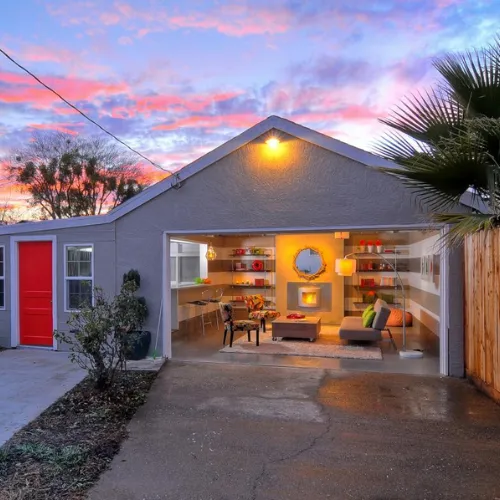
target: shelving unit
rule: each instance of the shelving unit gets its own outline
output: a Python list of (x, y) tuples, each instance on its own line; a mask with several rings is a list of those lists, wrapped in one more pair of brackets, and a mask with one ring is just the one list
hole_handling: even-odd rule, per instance
[[(262, 253), (255, 253), (255, 249), (249, 251), (254, 253), (237, 254), (234, 252), (230, 252), (231, 270), (231, 300), (235, 309), (244, 309), (245, 305), (243, 300), (238, 300), (238, 296), (253, 294), (263, 294), (266, 308), (273, 308), (275, 305), (275, 247), (259, 247)], [(252, 263), (257, 260), (263, 262), (263, 270), (252, 270)], [(255, 279), (263, 280), (263, 284), (256, 284)], [(237, 269), (238, 263), (247, 268), (244, 269)]]
[[(357, 261), (357, 270), (351, 279), (351, 283), (356, 292), (355, 298), (351, 303), (355, 310), (363, 308), (377, 300), (370, 301), (366, 298), (372, 294), (387, 301), (391, 307), (403, 307), (400, 285), (398, 285), (395, 272), (382, 259), (388, 260), (394, 266), (398, 273), (404, 273), (409, 271), (408, 266), (408, 262), (405, 258), (405, 249), (400, 247), (389, 247), (389, 251), (385, 251), (375, 255), (365, 252), (357, 252), (354, 246), (354, 251)], [(392, 278), (393, 283), (385, 284), (380, 282), (385, 278)], [(373, 275), (373, 284), (367, 284), (366, 281)]]

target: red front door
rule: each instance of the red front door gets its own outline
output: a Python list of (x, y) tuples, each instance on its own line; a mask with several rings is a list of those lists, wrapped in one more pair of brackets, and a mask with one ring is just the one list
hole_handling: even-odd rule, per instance
[(32, 242), (19, 242), (19, 314), (20, 344), (24, 345), (45, 346), (53, 346), (53, 315), (52, 292), (52, 241), (34, 241)]

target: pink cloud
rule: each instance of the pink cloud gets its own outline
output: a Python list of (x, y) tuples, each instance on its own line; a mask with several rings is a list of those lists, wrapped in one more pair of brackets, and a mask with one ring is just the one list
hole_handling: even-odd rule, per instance
[[(15, 103), (29, 103), (38, 108), (47, 108), (60, 101), (53, 93), (42, 87), (31, 77), (8, 72), (0, 72), (0, 83), (8, 83), (10, 85), (3, 89), (0, 95), (0, 102)], [(96, 97), (115, 95), (125, 93), (130, 89), (126, 83), (104, 83), (99, 81), (77, 78), (64, 78), (48, 76), (43, 76), (43, 81), (70, 101), (89, 100)]]
[(83, 127), (83, 123), (79, 123), (63, 122), (58, 123), (52, 122), (54, 123), (33, 123), (28, 125), (28, 129), (43, 130), (51, 130), (58, 131), (66, 133), (73, 135), (77, 135), (79, 133), (73, 129), (74, 127), (78, 128)]
[(247, 35), (280, 34), (284, 33), (290, 29), (293, 23), (293, 17), (291, 11), (283, 7), (278, 6), (273, 8), (251, 7), (244, 5), (229, 5), (220, 7), (220, 10), (212, 12), (200, 12), (170, 17), (169, 22), (172, 27), (181, 28), (194, 28), (207, 30), (212, 29), (229, 36), (234, 36), (238, 37)]
[(354, 122), (374, 120), (375, 121), (381, 116), (381, 112), (375, 109), (366, 106), (356, 105), (351, 105), (336, 110), (321, 112), (306, 112), (299, 114), (292, 115), (292, 120), (296, 121), (299, 123), (317, 123), (330, 122), (344, 120)]
[(226, 92), (217, 92), (213, 94), (199, 95), (201, 94), (190, 95), (158, 94), (160, 95), (144, 96), (138, 95), (130, 96), (131, 104), (128, 106), (116, 106), (111, 109), (111, 115), (122, 118), (135, 116), (139, 114), (149, 116), (153, 113), (169, 111), (172, 112), (201, 112), (205, 111), (214, 103), (223, 101), (227, 101), (241, 95), (241, 91), (230, 91)]
[(263, 118), (250, 113), (248, 114), (216, 115), (217, 116), (203, 116), (195, 115), (175, 120), (174, 122), (154, 126), (152, 130), (175, 130), (181, 128), (204, 128), (211, 129), (221, 127), (246, 128), (256, 124), (256, 123)]
[(114, 12), (103, 12), (99, 17), (100, 21), (105, 25), (107, 26), (111, 25), (115, 25), (119, 23), (121, 19), (120, 15)]
[(69, 50), (63, 48), (51, 47), (46, 47), (38, 45), (29, 45), (24, 47), (20, 54), (23, 60), (34, 62), (48, 62), (67, 63), (75, 60), (75, 54)]
[[(125, 2), (116, 2), (112, 11), (106, 10), (100, 5), (89, 2), (72, 2), (58, 7), (49, 6), (48, 10), (50, 14), (61, 19), (65, 25), (88, 25), (94, 27), (115, 25), (119, 24), (126, 29), (135, 33), (140, 38), (150, 33), (181, 28), (207, 30), (214, 30), (225, 35), (239, 37), (249, 35), (282, 34), (290, 30), (294, 22), (294, 12), (284, 6), (266, 7), (251, 5), (219, 5), (207, 11), (198, 11), (172, 14), (164, 7), (142, 7), (138, 9)], [(86, 32), (91, 35), (94, 31)]]

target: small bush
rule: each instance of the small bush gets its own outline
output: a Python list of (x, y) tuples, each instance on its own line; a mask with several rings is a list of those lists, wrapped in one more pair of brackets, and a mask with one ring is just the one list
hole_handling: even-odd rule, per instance
[(94, 305), (84, 305), (80, 311), (72, 313), (67, 323), (70, 328), (70, 334), (59, 331), (54, 332), (55, 338), (69, 345), (71, 361), (77, 364), (88, 372), (89, 376), (98, 390), (106, 390), (113, 385), (118, 371), (126, 368), (127, 335), (131, 332), (140, 330), (147, 314), (147, 308), (135, 295), (137, 288), (136, 279), (124, 282), (118, 295), (111, 300), (106, 297), (101, 288), (94, 288)]

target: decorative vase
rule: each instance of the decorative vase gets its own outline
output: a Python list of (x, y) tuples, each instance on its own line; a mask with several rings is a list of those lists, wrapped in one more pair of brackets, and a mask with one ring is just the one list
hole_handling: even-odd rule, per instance
[(149, 349), (151, 341), (151, 332), (147, 331), (135, 331), (127, 334), (125, 342), (126, 342), (126, 360), (138, 360), (143, 359), (147, 356)]
[(381, 245), (377, 245), (376, 248), (376, 252), (378, 253), (382, 253), (383, 251), (383, 246)]
[(373, 249), (374, 249), (373, 245), (367, 245), (367, 252), (369, 253), (373, 253)]

